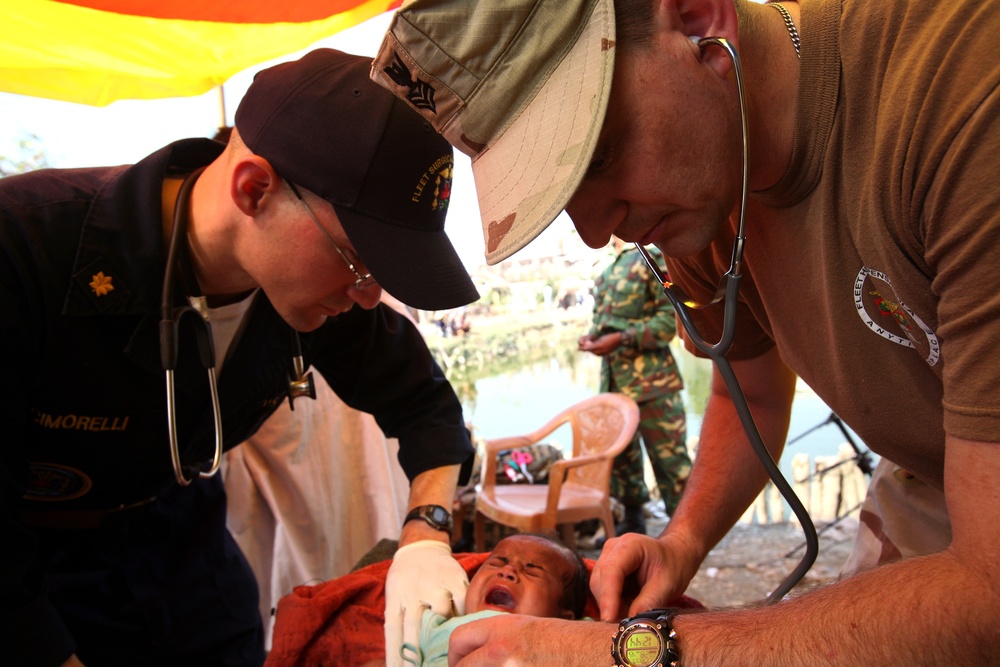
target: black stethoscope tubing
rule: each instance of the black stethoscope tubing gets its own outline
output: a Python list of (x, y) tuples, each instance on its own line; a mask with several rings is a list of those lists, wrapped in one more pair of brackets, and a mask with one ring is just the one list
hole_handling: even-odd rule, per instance
[[(737, 233), (730, 267), (712, 300), (702, 306), (698, 305), (669, 280), (641, 244), (635, 244), (674, 307), (677, 316), (693, 345), (711, 359), (723, 379), (749, 442), (772, 482), (778, 489), (802, 525), (806, 543), (806, 551), (798, 564), (766, 599), (769, 604), (781, 600), (801, 579), (812, 566), (818, 553), (818, 536), (810, 516), (779, 469), (761, 437), (742, 389), (727, 357), (734, 341), (743, 250), (745, 242), (745, 213), (748, 194), (749, 158), (747, 114), (740, 60), (736, 51), (727, 39), (710, 37), (699, 40), (698, 46), (716, 45), (723, 49), (733, 61), (741, 111), (743, 144), (742, 195)], [(717, 343), (710, 343), (700, 334), (690, 315), (690, 309), (704, 307), (720, 301), (724, 302), (723, 330)]]
[(204, 313), (189, 305), (175, 306), (173, 292), (175, 269), (179, 263), (180, 254), (185, 251), (180, 247), (186, 235), (186, 230), (191, 191), (198, 177), (205, 168), (200, 168), (187, 176), (181, 186), (177, 196), (163, 282), (161, 306), (160, 337), (161, 364), (165, 374), (166, 384), (167, 415), (171, 460), (176, 480), (182, 486), (188, 486), (196, 477), (186, 476), (180, 457), (177, 434), (177, 417), (174, 375), (177, 364), (180, 326), (182, 321), (191, 321), (201, 364), (207, 372), (213, 411), (215, 438), (215, 447), (212, 463), (208, 471), (198, 470), (197, 478), (210, 478), (218, 472), (223, 450), (223, 438), (221, 413), (215, 369), (214, 343), (206, 309)]
[[(190, 197), (194, 185), (205, 167), (196, 170), (186, 177), (177, 194), (164, 276), (161, 304), (160, 337), (161, 364), (165, 374), (168, 426), (171, 460), (176, 480), (181, 486), (188, 486), (196, 478), (208, 478), (214, 476), (220, 467), (224, 444), (220, 404), (215, 367), (215, 352), (213, 336), (204, 297), (190, 297), (192, 302), (198, 304), (197, 308), (190, 305), (174, 306), (175, 269), (179, 266), (186, 272), (180, 277), (190, 294), (198, 284), (188, 264), (180, 260), (185, 250), (181, 245), (186, 234)], [(212, 462), (208, 470), (198, 470), (197, 476), (187, 477), (181, 460), (178, 443), (176, 418), (177, 412), (174, 374), (177, 364), (181, 321), (191, 321), (200, 363), (207, 373), (213, 412), (215, 447)], [(291, 326), (292, 374), (288, 378), (288, 393), (290, 407), (294, 410), (294, 399), (300, 397), (317, 398), (312, 372), (306, 373), (298, 332)]]

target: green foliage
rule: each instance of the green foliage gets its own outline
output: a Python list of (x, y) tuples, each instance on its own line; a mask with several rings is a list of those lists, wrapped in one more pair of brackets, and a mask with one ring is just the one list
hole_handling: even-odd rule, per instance
[(25, 134), (18, 141), (17, 152), (12, 156), (0, 154), (0, 177), (4, 177), (35, 170), (50, 167), (39, 137), (33, 134)]

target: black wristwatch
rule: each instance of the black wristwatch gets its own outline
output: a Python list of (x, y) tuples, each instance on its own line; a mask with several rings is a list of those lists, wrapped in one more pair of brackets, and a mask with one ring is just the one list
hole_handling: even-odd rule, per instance
[(672, 620), (679, 610), (675, 608), (651, 610), (622, 620), (613, 639), (611, 654), (616, 667), (678, 667), (680, 659)]
[(404, 520), (404, 524), (415, 519), (421, 519), (437, 530), (448, 532), (452, 532), (453, 526), (453, 520), (449, 511), (444, 507), (437, 505), (423, 505), (412, 509), (406, 516)]

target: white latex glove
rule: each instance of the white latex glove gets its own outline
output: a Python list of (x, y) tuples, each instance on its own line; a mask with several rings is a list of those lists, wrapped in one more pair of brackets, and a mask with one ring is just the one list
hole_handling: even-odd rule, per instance
[(386, 667), (402, 667), (404, 663), (400, 654), (400, 649), (404, 642), (413, 646), (419, 646), (419, 635), (423, 613), (427, 608), (448, 618), (465, 613), (465, 594), (469, 584), (467, 573), (453, 556), (449, 544), (436, 540), (422, 540), (400, 547), (396, 552), (388, 572), (385, 587), (386, 604), (385, 623)]

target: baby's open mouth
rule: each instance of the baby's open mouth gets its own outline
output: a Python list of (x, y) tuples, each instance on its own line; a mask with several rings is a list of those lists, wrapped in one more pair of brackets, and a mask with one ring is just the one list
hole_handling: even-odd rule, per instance
[(502, 609), (510, 610), (515, 607), (515, 601), (510, 591), (498, 587), (490, 591), (486, 596), (485, 603), (490, 606)]

